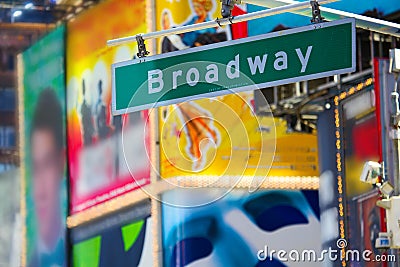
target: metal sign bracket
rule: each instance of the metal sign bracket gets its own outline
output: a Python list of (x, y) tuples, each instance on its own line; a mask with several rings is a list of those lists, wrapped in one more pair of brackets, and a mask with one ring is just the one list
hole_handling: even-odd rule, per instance
[(151, 52), (147, 51), (145, 43), (143, 38), (142, 35), (137, 35), (136, 38), (138, 48), (138, 52), (137, 55), (139, 58), (143, 58), (147, 56), (147, 55)]
[(325, 21), (325, 19), (326, 18), (322, 17), (320, 9), (320, 5), (317, 0), (311, 0), (310, 3), (312, 10), (312, 16), (311, 23), (320, 23)]
[(225, 21), (227, 20), (232, 24), (235, 22), (231, 21), (235, 18), (232, 16), (230, 16), (226, 18), (217, 18), (215, 21), (219, 26), (220, 27), (224, 26), (220, 23)]
[[(234, 7), (235, 4), (241, 4), (242, 2), (242, 0), (220, 0), (222, 4), (221, 7), (221, 14), (223, 18), (232, 18), (232, 11)], [(230, 20), (231, 22), (231, 19)]]

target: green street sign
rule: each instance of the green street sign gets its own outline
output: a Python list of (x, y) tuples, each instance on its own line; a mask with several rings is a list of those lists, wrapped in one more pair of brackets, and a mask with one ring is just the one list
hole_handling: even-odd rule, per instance
[(355, 19), (345, 19), (343, 20), (323, 23), (242, 39), (213, 44), (125, 62), (117, 63), (112, 66), (113, 80), (112, 110), (115, 115), (202, 98), (218, 96), (237, 92), (246, 91), (335, 75), (355, 71)]

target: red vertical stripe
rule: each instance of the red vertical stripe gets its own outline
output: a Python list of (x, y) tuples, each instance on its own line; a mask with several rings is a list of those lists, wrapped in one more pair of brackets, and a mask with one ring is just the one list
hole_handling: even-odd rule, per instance
[[(238, 39), (248, 37), (248, 23), (246, 22), (241, 22), (239, 23), (233, 24), (231, 25), (232, 33), (232, 39)], [(245, 14), (248, 13), (235, 5), (232, 11), (232, 16), (236, 16)]]

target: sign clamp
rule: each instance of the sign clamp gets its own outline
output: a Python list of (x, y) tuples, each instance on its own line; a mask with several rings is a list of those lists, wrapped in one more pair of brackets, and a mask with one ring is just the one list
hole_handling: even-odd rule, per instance
[(139, 58), (143, 58), (147, 56), (151, 52), (147, 51), (145, 43), (143, 38), (142, 35), (138, 34), (140, 35), (136, 35), (136, 39), (138, 48), (138, 52), (137, 55)]
[(325, 21), (325, 19), (326, 18), (322, 17), (320, 9), (320, 5), (317, 0), (311, 0), (310, 3), (312, 10), (312, 16), (311, 23), (320, 23)]
[(222, 5), (221, 8), (221, 14), (223, 18), (232, 18), (232, 11), (234, 7), (235, 4), (241, 4), (242, 2), (242, 0), (221, 0)]
[(224, 26), (220, 23), (226, 20), (227, 19), (230, 23), (231, 24), (235, 23), (233, 21), (234, 17), (232, 16), (228, 16), (230, 17), (219, 19), (221, 18), (217, 18), (215, 21), (219, 26), (220, 27)]

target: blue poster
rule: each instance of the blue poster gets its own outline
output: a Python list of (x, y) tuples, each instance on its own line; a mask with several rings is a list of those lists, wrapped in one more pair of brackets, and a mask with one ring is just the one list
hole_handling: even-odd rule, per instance
[[(246, 190), (234, 190), (219, 200), (197, 207), (178, 207), (163, 203), (162, 209), (162, 223), (164, 262), (164, 267), (192, 266), (205, 266), (209, 267), (220, 266), (288, 266), (274, 257), (270, 258), (263, 255), (260, 260), (258, 254), (260, 250), (267, 251), (283, 249), (287, 251), (309, 249), (319, 251), (321, 246), (318, 198), (318, 191), (264, 190), (249, 194)], [(161, 197), (164, 203), (174, 203), (185, 200), (188, 205), (192, 202), (199, 203), (199, 199), (206, 199), (209, 194), (218, 189), (196, 189), (183, 191), (173, 190), (166, 193)], [(307, 262), (307, 266), (320, 266), (320, 262)]]

